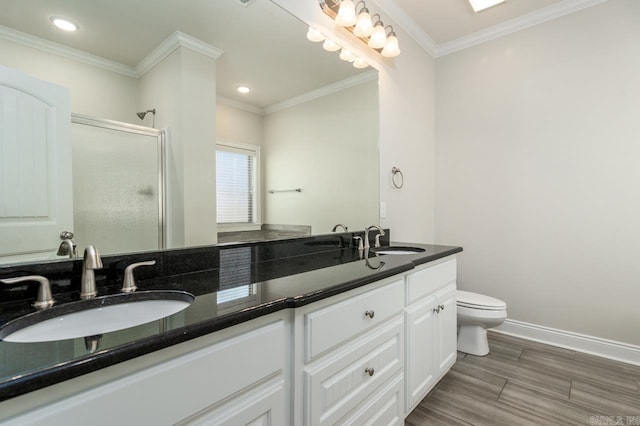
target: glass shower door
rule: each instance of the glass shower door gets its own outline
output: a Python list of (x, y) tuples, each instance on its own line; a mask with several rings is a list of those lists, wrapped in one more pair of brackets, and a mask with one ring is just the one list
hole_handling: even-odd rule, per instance
[(74, 233), (79, 252), (88, 245), (95, 245), (102, 254), (150, 250), (164, 248), (164, 133), (158, 130), (129, 124), (74, 115), (72, 120)]

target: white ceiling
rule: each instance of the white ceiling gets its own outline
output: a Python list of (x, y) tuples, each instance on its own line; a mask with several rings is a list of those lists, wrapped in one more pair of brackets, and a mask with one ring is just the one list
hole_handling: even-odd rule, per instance
[[(323, 51), (319, 44), (313, 44), (306, 40), (306, 25), (268, 0), (256, 0), (246, 7), (236, 0), (0, 0), (0, 25), (24, 32), (123, 64), (134, 67), (156, 47), (177, 30), (224, 50), (216, 65), (218, 93), (225, 97), (263, 108), (363, 73), (337, 58), (337, 54)], [(508, 0), (502, 4), (478, 13), (473, 12), (467, 0), (366, 0), (372, 13), (377, 11), (389, 16), (435, 57), (578, 10), (606, 0)], [(54, 28), (48, 20), (53, 15), (68, 17), (80, 25), (77, 33), (64, 33)], [(254, 90), (248, 97), (237, 94), (234, 88), (240, 84), (250, 85)], [(318, 0), (297, 0), (316, 3)]]

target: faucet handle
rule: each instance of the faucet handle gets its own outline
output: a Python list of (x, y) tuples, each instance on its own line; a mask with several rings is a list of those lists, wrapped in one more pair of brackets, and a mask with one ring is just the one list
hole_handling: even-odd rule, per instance
[(36, 301), (32, 304), (35, 308), (40, 309), (51, 307), (55, 302), (52, 296), (50, 284), (49, 280), (45, 277), (37, 275), (29, 275), (31, 276), (26, 276), (4, 279), (0, 281), (5, 284), (14, 284), (24, 282), (34, 281), (40, 284)]
[(375, 237), (375, 247), (377, 248), (381, 246), (380, 239), (384, 234), (382, 233), (377, 233)]
[(363, 241), (362, 237), (358, 236), (354, 236), (353, 238), (358, 244), (358, 250), (364, 250)]
[(130, 265), (125, 268), (123, 284), (121, 291), (127, 293), (134, 292), (137, 288), (135, 281), (134, 275), (133, 273), (134, 269), (140, 266), (149, 266), (157, 264), (156, 263), (155, 259), (150, 261), (146, 261), (134, 263)]

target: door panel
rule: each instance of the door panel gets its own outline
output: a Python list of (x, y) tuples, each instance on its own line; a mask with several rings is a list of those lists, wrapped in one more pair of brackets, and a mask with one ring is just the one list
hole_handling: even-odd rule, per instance
[(0, 239), (3, 243), (0, 247), (0, 262), (25, 256), (45, 258), (54, 257), (59, 243), (60, 231), (73, 230), (70, 122), (70, 97), (67, 89), (32, 77), (15, 70), (0, 66)]

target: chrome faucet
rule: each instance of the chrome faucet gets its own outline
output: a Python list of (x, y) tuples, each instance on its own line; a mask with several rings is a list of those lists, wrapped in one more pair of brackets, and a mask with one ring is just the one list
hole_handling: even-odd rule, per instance
[(348, 227), (342, 224), (337, 224), (333, 227), (332, 232), (336, 232), (339, 227), (342, 227), (344, 230), (344, 232), (348, 232)]
[(103, 268), (103, 265), (98, 250), (93, 246), (87, 246), (84, 252), (81, 283), (81, 291), (80, 295), (81, 299), (88, 299), (96, 297), (97, 293), (96, 287), (94, 270)]
[(372, 229), (377, 229), (380, 233), (376, 235), (375, 240), (375, 247), (380, 247), (380, 237), (385, 235), (385, 234), (384, 230), (380, 227), (376, 225), (372, 225), (366, 228), (365, 229), (364, 242), (364, 246), (365, 250), (370, 248), (369, 237), (369, 231)]
[(57, 254), (59, 256), (67, 256), (72, 259), (77, 257), (76, 245), (73, 240), (74, 236), (73, 232), (66, 231), (60, 232), (60, 238), (62, 241), (58, 249)]

